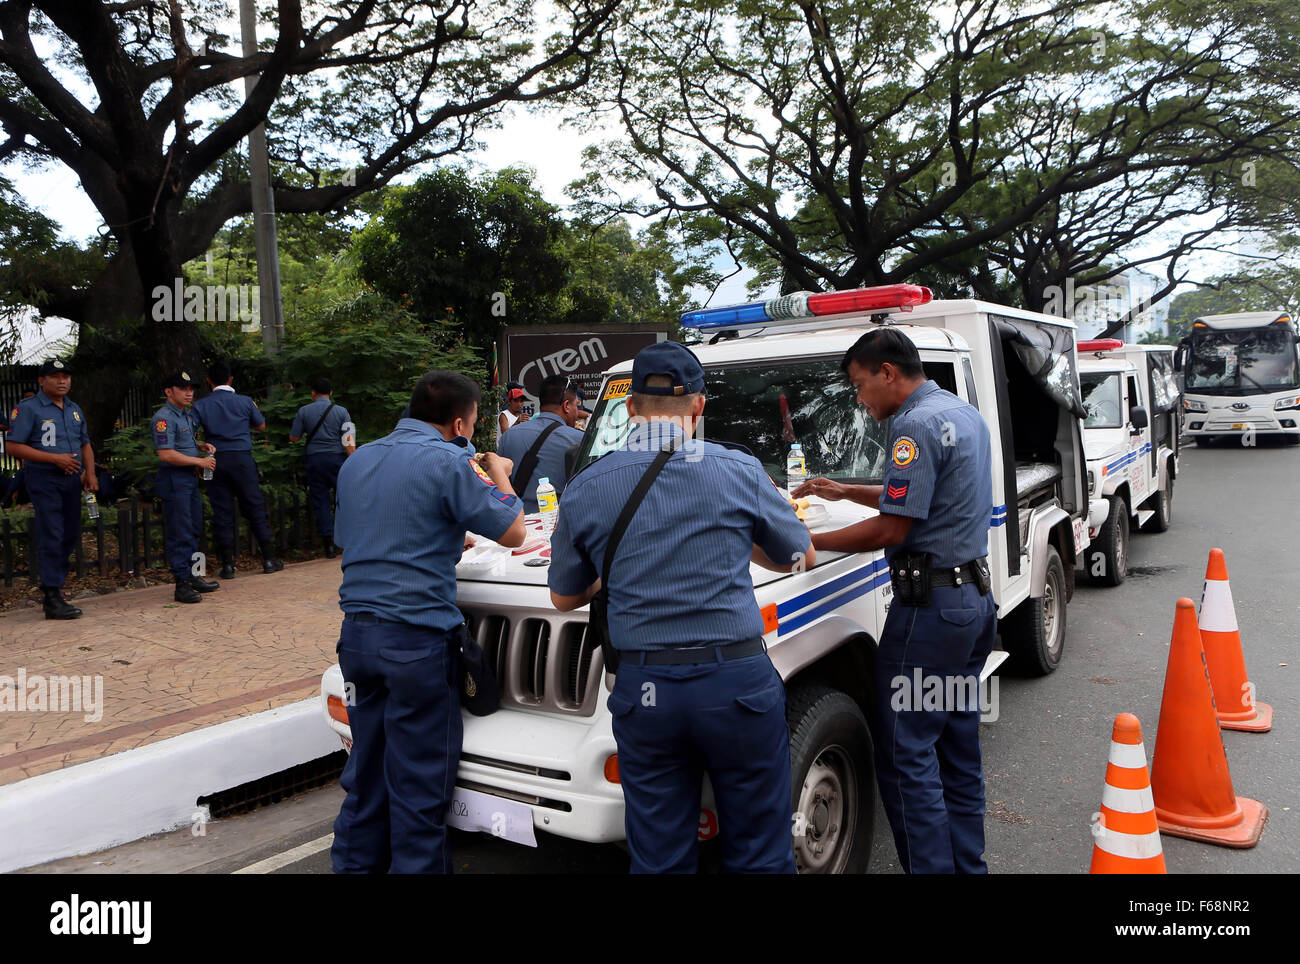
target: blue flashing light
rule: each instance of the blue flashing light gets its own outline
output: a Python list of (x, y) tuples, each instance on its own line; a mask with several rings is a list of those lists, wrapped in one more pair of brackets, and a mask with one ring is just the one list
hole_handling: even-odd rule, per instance
[(753, 324), (771, 320), (765, 310), (765, 302), (756, 302), (739, 306), (704, 309), (682, 313), (679, 320), (683, 327), (703, 330), (734, 327), (738, 325)]

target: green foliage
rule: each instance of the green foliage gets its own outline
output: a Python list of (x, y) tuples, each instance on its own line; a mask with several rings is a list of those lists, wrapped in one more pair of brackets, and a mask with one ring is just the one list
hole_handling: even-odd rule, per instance
[(1191, 324), (1197, 317), (1238, 312), (1271, 310), (1288, 311), (1295, 317), (1300, 313), (1300, 269), (1283, 264), (1271, 264), (1265, 267), (1243, 267), (1231, 273), (1221, 275), (1206, 282), (1204, 287), (1180, 294), (1172, 302), (1168, 319), (1170, 332), (1168, 338), (1175, 342), (1190, 333)]

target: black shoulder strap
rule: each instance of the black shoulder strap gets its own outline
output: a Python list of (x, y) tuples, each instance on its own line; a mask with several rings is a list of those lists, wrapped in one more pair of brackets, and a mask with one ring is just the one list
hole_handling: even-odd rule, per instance
[(602, 568), (601, 583), (602, 591), (608, 586), (612, 561), (624, 534), (633, 517), (651, 486), (666, 463), (678, 448), (678, 438), (674, 437), (666, 444), (643, 475), (628, 499), (612, 530), (605, 550)]
[(310, 443), (311, 440), (323, 423), (329, 412), (336, 405), (332, 398), (329, 404), (309, 433), (305, 436), (304, 444)]
[(513, 475), (511, 484), (518, 496), (522, 499), (535, 471), (542, 446), (551, 433), (560, 427), (561, 422), (553, 422), (545, 428), (527, 451), (521, 460)]

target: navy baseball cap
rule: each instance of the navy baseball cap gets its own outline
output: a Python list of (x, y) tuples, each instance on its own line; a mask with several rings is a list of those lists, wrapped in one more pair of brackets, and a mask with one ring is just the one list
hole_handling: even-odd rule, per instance
[(170, 374), (164, 378), (162, 388), (179, 387), (193, 387), (195, 383), (189, 374), (184, 371), (177, 371)]
[(68, 363), (60, 359), (55, 358), (44, 361), (40, 366), (38, 372), (38, 376), (47, 376), (55, 374), (71, 374), (71, 368)]
[[(702, 367), (692, 352), (680, 343), (669, 341), (661, 341), (648, 346), (637, 353), (634, 360), (630, 391), (634, 393), (652, 395), (682, 395), (700, 392), (704, 389), (704, 379)], [(671, 379), (672, 385), (647, 387), (645, 383), (647, 377), (656, 375), (666, 376)]]

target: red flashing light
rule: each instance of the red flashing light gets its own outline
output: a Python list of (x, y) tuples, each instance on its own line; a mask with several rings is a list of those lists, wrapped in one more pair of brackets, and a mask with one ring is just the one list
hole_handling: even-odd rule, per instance
[(913, 307), (925, 304), (932, 300), (932, 292), (927, 287), (905, 284), (898, 284), (845, 291), (816, 294), (808, 296), (808, 311), (815, 316), (831, 315), (855, 311), (877, 311), (891, 309), (910, 311)]
[(1082, 341), (1078, 343), (1077, 348), (1079, 352), (1100, 352), (1120, 349), (1124, 347), (1124, 341), (1117, 339), (1096, 339)]

